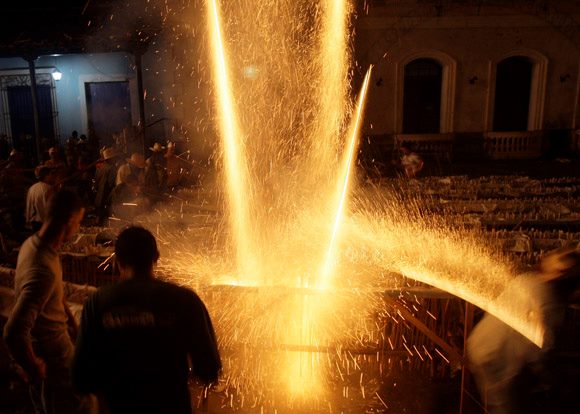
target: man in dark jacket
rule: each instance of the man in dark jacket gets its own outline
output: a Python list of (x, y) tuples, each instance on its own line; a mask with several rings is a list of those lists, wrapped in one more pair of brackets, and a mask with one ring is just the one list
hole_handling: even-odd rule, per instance
[(115, 249), (116, 259), (122, 279), (118, 284), (100, 289), (84, 306), (73, 364), (73, 383), (79, 391), (95, 393), (101, 397), (112, 413), (192, 413), (188, 382), (190, 363), (193, 375), (207, 385), (216, 381), (221, 364), (212, 323), (205, 306), (199, 297), (191, 290), (155, 279), (153, 269), (159, 255), (154, 237), (150, 232), (140, 227), (129, 227), (119, 235)]

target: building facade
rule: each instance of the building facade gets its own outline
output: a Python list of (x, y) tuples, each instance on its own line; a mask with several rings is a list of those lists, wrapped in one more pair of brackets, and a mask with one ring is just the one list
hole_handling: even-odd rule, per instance
[(450, 140), (456, 149), (470, 147), (474, 152), (483, 145), (488, 155), (498, 158), (536, 157), (551, 150), (572, 149), (579, 116), (580, 44), (580, 4), (566, 1), (473, 1), (386, 0), (369, 2), (360, 9), (356, 25), (355, 54), (361, 69), (374, 64), (374, 79), (367, 108), (367, 133), (379, 146), (390, 141), (415, 141), (420, 147), (424, 141), (440, 142), (443, 149)]
[[(372, 83), (369, 91), (364, 132), (372, 154), (383, 157), (401, 142), (410, 141), (426, 152), (433, 152), (447, 160), (463, 156), (484, 154), (492, 158), (533, 158), (548, 154), (560, 157), (578, 149), (577, 131), (580, 120), (580, 3), (571, 0), (361, 0), (355, 2), (356, 15), (353, 21), (354, 87), (370, 65), (374, 66)], [(110, 136), (128, 128), (144, 131), (144, 149), (155, 141), (180, 140), (201, 157), (210, 157), (215, 147), (207, 51), (201, 2), (168, 17), (159, 33), (147, 37), (147, 45), (142, 52), (142, 94), (139, 93), (135, 51), (110, 53), (45, 54), (36, 59), (40, 136), (62, 143), (74, 129), (80, 133), (100, 135), (104, 144), (110, 143)], [(19, 146), (31, 135), (30, 84), (28, 62), (20, 57), (2, 57), (0, 61), (0, 134)], [(118, 30), (113, 37), (119, 43), (139, 13), (127, 12), (121, 22), (119, 7), (110, 13), (116, 18), (106, 23)], [(103, 40), (108, 38), (106, 25), (96, 36)], [(59, 81), (52, 77), (55, 70), (63, 74)]]

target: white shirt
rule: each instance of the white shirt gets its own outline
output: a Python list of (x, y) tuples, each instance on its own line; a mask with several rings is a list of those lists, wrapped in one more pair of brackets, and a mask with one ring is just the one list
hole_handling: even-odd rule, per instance
[(115, 183), (115, 185), (118, 185), (124, 182), (128, 176), (132, 173), (130, 165), (127, 163), (125, 163), (118, 168)]

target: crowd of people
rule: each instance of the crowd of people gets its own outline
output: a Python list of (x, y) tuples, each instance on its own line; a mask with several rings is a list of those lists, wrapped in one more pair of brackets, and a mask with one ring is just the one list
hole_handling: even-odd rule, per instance
[[(210, 316), (203, 302), (193, 291), (157, 279), (153, 269), (160, 256), (154, 236), (144, 228), (130, 225), (121, 231), (115, 242), (115, 259), (120, 275), (120, 282), (99, 289), (85, 302), (79, 327), (68, 307), (65, 296), (59, 250), (79, 229), (85, 213), (84, 203), (76, 193), (60, 189), (53, 194), (45, 205), (45, 216), (38, 230), (24, 242), (19, 251), (15, 275), (15, 303), (5, 325), (3, 335), (11, 355), (21, 369), (20, 376), (29, 386), (31, 400), (37, 413), (192, 413), (189, 383), (190, 373), (206, 387), (218, 381), (221, 363), (217, 342)], [(530, 291), (530, 309), (539, 309), (544, 329), (543, 347), (539, 347), (507, 325), (490, 315), (484, 316), (470, 335), (467, 346), (467, 359), (490, 413), (522, 413), (545, 412), (546, 407), (559, 407), (556, 412), (568, 412), (560, 391), (566, 388), (559, 370), (563, 364), (559, 356), (566, 340), (564, 316), (566, 308), (577, 296), (580, 286), (580, 252), (570, 248), (547, 255), (535, 277), (519, 278), (505, 288), (503, 295), (513, 294), (514, 289)]]
[[(148, 158), (139, 152), (125, 154), (114, 147), (103, 148), (95, 159), (83, 153), (83, 142), (78, 142), (66, 150), (64, 159), (56, 147), (50, 148), (44, 161), (33, 169), (37, 182), (27, 186), (25, 162), (14, 150), (3, 166), (2, 174), (9, 173), (11, 180), (2, 181), (12, 196), (24, 196), (25, 203), (19, 212), (32, 233), (20, 247), (15, 272), (15, 302), (4, 328), (3, 335), (9, 351), (19, 367), (21, 379), (28, 384), (32, 403), (37, 413), (192, 413), (192, 405), (188, 381), (192, 373), (206, 388), (218, 380), (221, 362), (211, 318), (203, 302), (193, 291), (157, 279), (153, 270), (160, 254), (154, 236), (145, 228), (130, 225), (120, 232), (115, 243), (115, 259), (120, 275), (119, 283), (101, 288), (85, 302), (79, 327), (67, 306), (59, 250), (79, 229), (88, 207), (93, 208), (98, 223), (103, 224), (110, 216), (126, 221), (160, 201), (165, 193), (180, 185), (183, 172), (192, 166), (176, 154), (174, 143), (151, 145)], [(529, 300), (537, 300), (545, 330), (544, 347), (540, 348), (492, 315), (485, 315), (469, 337), (467, 359), (489, 411), (495, 413), (544, 412), (536, 407), (546, 407), (537, 397), (551, 392), (550, 404), (561, 402), (559, 391), (564, 387), (556, 369), (562, 364), (557, 358), (566, 334), (562, 334), (565, 310), (580, 289), (580, 253), (573, 248), (547, 257), (536, 277), (523, 281), (534, 294)], [(415, 178), (424, 164), (408, 147), (402, 146), (401, 164), (408, 178)], [(506, 286), (505, 296), (522, 286)]]
[(0, 162), (0, 233), (6, 235), (22, 234), (24, 230), (38, 230), (46, 213), (46, 203), (51, 194), (59, 189), (64, 188), (74, 191), (83, 199), (92, 214), (96, 216), (96, 225), (105, 225), (108, 218), (112, 216), (122, 222), (146, 211), (169, 194), (184, 185), (194, 183), (194, 174), (200, 173), (202, 169), (177, 153), (175, 142), (169, 142), (165, 146), (157, 142), (143, 152), (125, 153), (116, 146), (104, 147), (99, 150), (84, 135), (79, 136), (75, 130), (63, 147), (52, 146), (44, 153), (40, 163), (29, 159), (16, 149), (12, 149), (7, 160)]
[(79, 327), (68, 307), (65, 296), (59, 250), (79, 229), (86, 210), (82, 201), (74, 192), (59, 190), (51, 196), (46, 208), (46, 215), (39, 230), (27, 239), (20, 248), (15, 275), (15, 303), (4, 327), (3, 336), (9, 351), (18, 365), (21, 379), (28, 384), (32, 403), (36, 413), (192, 413), (192, 406), (188, 381), (191, 373), (206, 387), (217, 381), (221, 362), (213, 327), (206, 306), (193, 291), (156, 279), (153, 271), (159, 255), (155, 238), (149, 231), (141, 227), (131, 226), (121, 231), (115, 243), (115, 258), (120, 274), (120, 282), (100, 289), (85, 302)]
[(120, 232), (116, 242), (115, 257), (121, 281), (109, 289), (103, 289), (86, 302), (80, 327), (76, 322), (66, 302), (59, 250), (74, 237), (81, 224), (108, 226), (111, 219), (126, 226), (137, 215), (148, 210), (180, 187), (191, 183), (191, 172), (200, 173), (199, 168), (177, 154), (175, 143), (156, 143), (145, 151), (128, 154), (114, 146), (97, 149), (84, 137), (74, 132), (63, 147), (53, 146), (47, 149), (39, 162), (29, 159), (16, 149), (11, 149), (8, 158), (0, 163), (0, 237), (3, 253), (8, 253), (4, 240), (11, 240), (18, 253), (14, 282), (15, 302), (4, 328), (4, 339), (22, 381), (28, 384), (33, 410), (38, 413), (94, 413), (163, 412), (192, 413), (188, 382), (190, 370), (205, 386), (216, 381), (221, 364), (211, 320), (203, 302), (193, 291), (160, 281), (154, 277), (153, 268), (159, 256), (155, 239), (151, 233), (141, 227), (129, 227)]

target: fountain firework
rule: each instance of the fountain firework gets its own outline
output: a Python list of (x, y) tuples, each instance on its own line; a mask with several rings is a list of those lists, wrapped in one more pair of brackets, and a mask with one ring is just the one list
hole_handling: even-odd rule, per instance
[[(318, 409), (333, 410), (329, 393), (341, 387), (346, 401), (356, 392), (363, 400), (374, 392), (363, 378), (359, 357), (350, 351), (372, 354), (385, 341), (383, 329), (376, 321), (377, 314), (383, 314), (382, 290), (402, 284), (399, 274), (446, 290), (495, 314), (541, 346), (542, 331), (536, 313), (531, 313), (526, 295), (511, 298), (508, 305), (497, 300), (507, 280), (513, 277), (513, 270), (474, 237), (424, 217), (413, 208), (406, 207), (391, 193), (357, 186), (354, 171), (362, 113), (370, 78), (370, 68), (363, 82), (356, 103), (350, 101), (348, 36), (352, 6), (347, 0), (303, 0), (218, 2), (207, 0), (207, 19), (211, 40), (213, 79), (222, 155), (225, 195), (218, 194), (218, 206), (225, 198), (225, 214), (199, 214), (185, 218), (170, 211), (162, 215), (166, 224), (156, 230), (166, 259), (161, 262), (161, 271), (168, 277), (194, 287), (205, 300), (213, 316), (225, 362), (226, 404), (236, 408), (307, 407), (307, 413)], [(200, 192), (203, 202), (219, 189), (219, 185)], [(167, 216), (176, 218), (176, 227), (167, 225)]]

